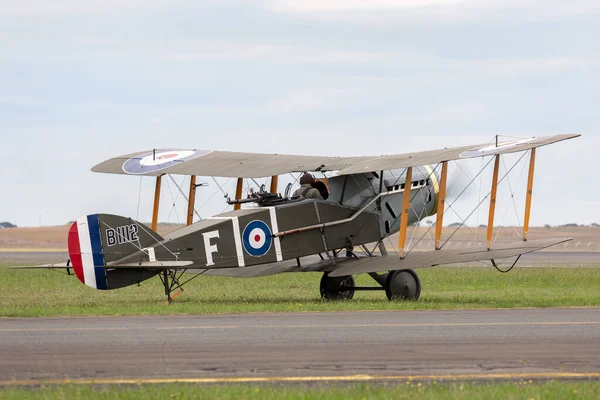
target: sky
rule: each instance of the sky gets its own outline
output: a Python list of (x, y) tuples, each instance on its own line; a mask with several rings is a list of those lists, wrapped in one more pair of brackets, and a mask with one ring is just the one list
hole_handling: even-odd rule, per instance
[[(552, 0), (291, 0), (287, 1), (97, 0), (0, 0), (0, 219), (22, 226), (61, 225), (89, 213), (108, 212), (150, 221), (153, 179), (91, 173), (90, 167), (108, 158), (136, 151), (164, 147), (320, 155), (382, 155), (489, 142), (496, 135), (526, 137), (579, 132), (583, 137), (539, 150), (532, 221), (533, 225), (600, 222), (600, 192), (596, 161), (600, 140), (600, 2), (593, 0), (570, 1)], [(203, 218), (224, 210), (227, 205), (212, 178), (198, 178), (210, 186), (198, 190), (197, 205)], [(163, 188), (160, 221), (182, 222), (186, 207), (172, 182)], [(510, 190), (523, 194), (524, 179), (516, 177), (503, 204), (511, 203)], [(464, 166), (468, 175), (476, 175), (480, 161)], [(233, 181), (218, 180), (228, 194), (233, 194)], [(470, 201), (488, 188), (483, 180), (482, 190), (471, 190)], [(451, 176), (458, 180), (465, 173), (451, 169)], [(465, 201), (459, 213), (464, 218), (469, 212)], [(514, 172), (521, 174), (523, 162)]]

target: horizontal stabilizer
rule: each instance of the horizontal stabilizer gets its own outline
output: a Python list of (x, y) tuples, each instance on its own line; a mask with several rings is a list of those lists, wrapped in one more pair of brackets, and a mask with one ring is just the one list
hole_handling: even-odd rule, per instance
[(191, 261), (143, 261), (139, 262), (126, 263), (112, 264), (107, 264), (106, 268), (137, 268), (135, 267), (144, 268), (156, 268), (161, 269), (180, 268), (189, 266), (194, 263)]
[(61, 263), (50, 264), (34, 265), (10, 266), (7, 268), (16, 269), (43, 269), (64, 268), (72, 268), (67, 262), (63, 262)]
[(401, 259), (396, 255), (363, 258), (339, 267), (332, 271), (329, 276), (336, 277), (366, 273), (388, 271), (432, 267), (439, 265), (473, 262), (514, 257), (540, 250), (572, 240), (568, 238), (564, 239), (546, 239), (523, 242), (505, 243), (496, 245), (491, 251), (484, 247), (474, 248), (466, 250), (462, 249), (436, 250), (421, 252), (411, 252), (405, 258)]

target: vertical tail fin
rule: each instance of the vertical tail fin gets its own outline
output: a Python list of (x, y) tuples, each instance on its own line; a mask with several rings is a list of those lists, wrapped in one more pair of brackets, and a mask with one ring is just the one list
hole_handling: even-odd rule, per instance
[(112, 289), (138, 283), (155, 275), (157, 272), (141, 268), (123, 269), (107, 269), (106, 264), (153, 245), (162, 240), (161, 236), (138, 222), (129, 218), (107, 214), (92, 214), (78, 219), (71, 227), (68, 234), (68, 249), (73, 270), (80, 281), (90, 287), (102, 290)]

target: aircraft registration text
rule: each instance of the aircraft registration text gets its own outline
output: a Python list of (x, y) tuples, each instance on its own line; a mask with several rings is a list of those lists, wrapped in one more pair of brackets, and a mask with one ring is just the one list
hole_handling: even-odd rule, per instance
[(135, 224), (131, 224), (114, 228), (110, 228), (106, 230), (106, 242), (108, 247), (113, 246), (119, 244), (123, 244), (139, 240), (139, 227)]

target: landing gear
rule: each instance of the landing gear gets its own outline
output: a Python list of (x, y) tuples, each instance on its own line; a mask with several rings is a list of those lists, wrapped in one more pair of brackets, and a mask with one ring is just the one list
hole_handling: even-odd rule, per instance
[(421, 286), (420, 281), (416, 273), (412, 270), (408, 269), (409, 270), (403, 270), (393, 271), (389, 273), (385, 282), (385, 289), (388, 300), (411, 300), (415, 301), (419, 299), (421, 290)]
[(321, 295), (324, 300), (350, 300), (353, 298), (355, 291), (381, 291), (385, 290), (388, 300), (399, 300), (416, 301), (420, 298), (421, 288), (420, 280), (415, 272), (410, 269), (393, 271), (382, 275), (374, 273), (368, 274), (380, 285), (375, 287), (362, 287), (356, 286), (353, 276), (331, 277), (326, 272), (322, 277), (320, 285), (320, 291)]
[(350, 300), (353, 298), (355, 291), (355, 282), (352, 276), (333, 277), (329, 277), (327, 273), (325, 273), (322, 278), (320, 284), (320, 291), (321, 295), (324, 300)]
[[(171, 304), (178, 296), (182, 294), (184, 285), (194, 279), (201, 275), (197, 274), (190, 278), (182, 282), (181, 281), (182, 276), (188, 269), (184, 269), (182, 270), (163, 270), (159, 275), (160, 279), (163, 284), (165, 292), (167, 299), (166, 303)], [(177, 291), (173, 293), (176, 289)]]

